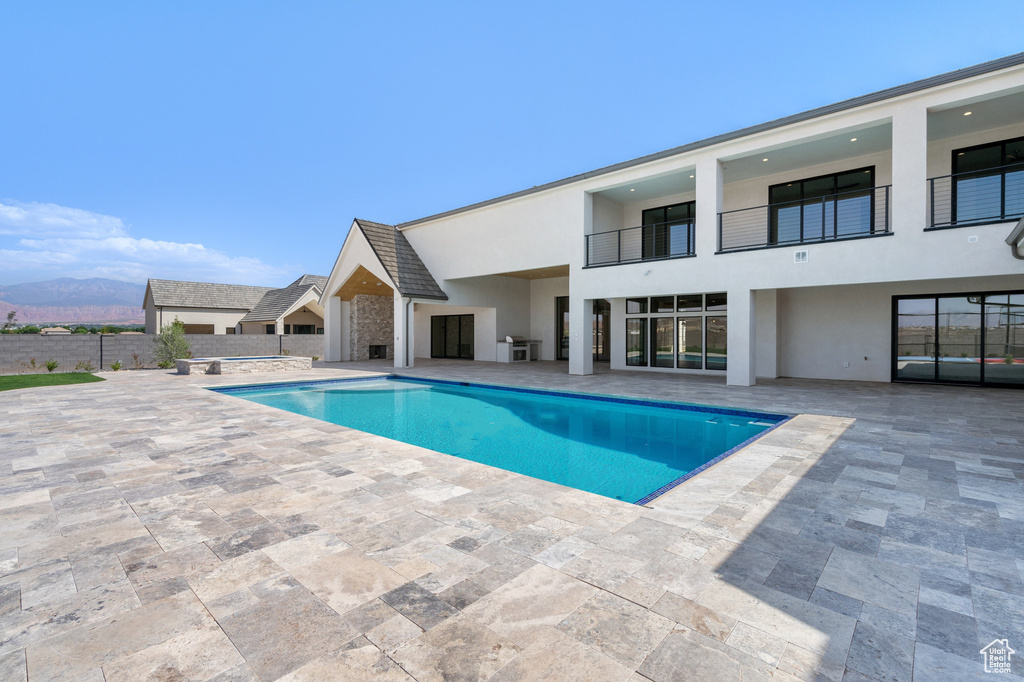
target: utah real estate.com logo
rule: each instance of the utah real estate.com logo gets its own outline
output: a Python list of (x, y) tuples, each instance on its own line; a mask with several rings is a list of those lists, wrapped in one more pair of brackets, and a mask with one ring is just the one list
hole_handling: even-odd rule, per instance
[(986, 673), (1011, 673), (1011, 657), (1016, 651), (1010, 648), (1007, 639), (995, 639), (985, 647), (981, 649), (979, 653), (984, 657), (984, 669)]

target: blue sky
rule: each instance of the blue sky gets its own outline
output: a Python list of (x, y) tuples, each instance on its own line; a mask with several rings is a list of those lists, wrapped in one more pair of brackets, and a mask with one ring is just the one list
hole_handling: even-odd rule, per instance
[(342, 2), (5, 2), (0, 27), (0, 285), (45, 279), (99, 276), (143, 283), (148, 276), (265, 285), (283, 285), (304, 272), (327, 274), (354, 216), (395, 224), (796, 112), (1024, 50), (1024, 2), (997, 2), (761, 2), (510, 2), (506, 3)]

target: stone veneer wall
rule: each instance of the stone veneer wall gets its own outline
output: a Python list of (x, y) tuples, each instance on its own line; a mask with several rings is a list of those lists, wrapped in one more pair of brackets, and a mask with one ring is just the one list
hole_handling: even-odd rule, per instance
[[(0, 374), (45, 372), (45, 362), (51, 358), (59, 362), (57, 372), (73, 370), (79, 362), (86, 362), (98, 369), (108, 370), (113, 362), (119, 361), (124, 369), (133, 369), (135, 365), (134, 353), (138, 354), (139, 363), (144, 367), (155, 367), (153, 353), (155, 348), (154, 335), (132, 334), (104, 335), (92, 334), (51, 335), (29, 334), (0, 334)], [(193, 357), (225, 357), (251, 355), (276, 355), (288, 350), (289, 355), (324, 358), (324, 335), (211, 335), (187, 335)], [(36, 370), (30, 369), (33, 357), (36, 361)]]
[(357, 295), (350, 302), (350, 359), (354, 361), (369, 360), (369, 345), (387, 345), (387, 359), (394, 359), (394, 298), (389, 296)]

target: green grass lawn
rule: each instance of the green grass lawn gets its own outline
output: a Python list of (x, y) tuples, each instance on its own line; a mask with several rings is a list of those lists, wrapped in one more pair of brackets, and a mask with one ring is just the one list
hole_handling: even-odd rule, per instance
[(76, 372), (72, 373), (55, 373), (0, 376), (0, 391), (45, 386), (51, 386), (86, 383), (104, 381), (105, 379), (83, 372)]

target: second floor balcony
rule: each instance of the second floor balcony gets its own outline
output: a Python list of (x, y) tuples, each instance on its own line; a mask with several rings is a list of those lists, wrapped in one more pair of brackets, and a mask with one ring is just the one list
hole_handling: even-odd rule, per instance
[(1024, 214), (1024, 162), (981, 170), (969, 171), (928, 179), (929, 201), (929, 229), (939, 229), (1019, 220)]
[(690, 257), (695, 255), (695, 241), (694, 220), (685, 220), (659, 223), (585, 235), (585, 267), (591, 267)]
[(718, 237), (718, 253), (864, 238), (891, 234), (890, 205), (890, 186), (879, 186), (804, 199), (724, 212), (719, 214)]

